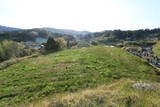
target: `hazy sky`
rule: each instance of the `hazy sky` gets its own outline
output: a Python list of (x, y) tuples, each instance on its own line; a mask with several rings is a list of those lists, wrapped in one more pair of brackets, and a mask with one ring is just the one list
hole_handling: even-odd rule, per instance
[(151, 28), (160, 27), (160, 0), (0, 0), (0, 25), (23, 28), (47, 27), (61, 28), (66, 29), (83, 30), (96, 31), (116, 29), (132, 29)]

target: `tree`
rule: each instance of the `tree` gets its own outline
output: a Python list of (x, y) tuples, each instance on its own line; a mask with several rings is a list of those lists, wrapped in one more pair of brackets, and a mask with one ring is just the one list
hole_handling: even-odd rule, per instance
[(91, 44), (95, 46), (99, 44), (98, 43), (97, 41), (91, 41)]
[(67, 40), (67, 45), (66, 43), (67, 47), (67, 48), (71, 48), (72, 46), (76, 46), (77, 44), (76, 40), (70, 41), (72, 40)]
[(5, 56), (4, 50), (1, 44), (0, 46), (0, 62), (4, 60), (4, 56)]
[(60, 48), (60, 44), (53, 39), (55, 38), (49, 37), (46, 44), (46, 50), (58, 51)]
[(72, 47), (70, 46), (70, 42), (71, 41), (67, 40), (67, 48), (68, 48)]
[(160, 42), (160, 33), (159, 34), (158, 32), (157, 37)]
[(67, 47), (67, 42), (63, 39), (65, 38), (60, 37), (62, 38), (57, 38), (56, 41), (60, 46), (60, 49), (63, 49)]

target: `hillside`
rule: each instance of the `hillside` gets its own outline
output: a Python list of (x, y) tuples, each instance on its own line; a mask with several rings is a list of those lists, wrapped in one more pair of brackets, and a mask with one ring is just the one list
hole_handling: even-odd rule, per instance
[(12, 31), (21, 30), (18, 28), (8, 27), (0, 25), (0, 32), (2, 33), (3, 32), (7, 32)]
[(127, 41), (131, 42), (134, 41), (142, 41), (155, 40), (159, 40), (160, 38), (160, 30), (159, 28), (157, 29), (148, 29), (132, 30), (108, 30), (100, 32), (96, 32), (91, 34), (89, 34), (81, 38), (81, 39), (89, 41), (89, 40), (94, 42), (92, 43), (94, 44), (114, 44), (114, 45), (120, 42)]
[(0, 71), (0, 106), (5, 106), (21, 104), (27, 103), (38, 100), (46, 98), (49, 96), (56, 95), (60, 93), (69, 92), (75, 92), (81, 89), (97, 87), (98, 85), (107, 84), (111, 82), (118, 81), (121, 79), (128, 78), (135, 81), (159, 81), (159, 77), (156, 73), (155, 69), (154, 69), (148, 64), (144, 61), (138, 57), (134, 56), (127, 52), (118, 48), (110, 47), (105, 47), (100, 46), (88, 48), (67, 50), (49, 54), (37, 56), (38, 57), (27, 58)]
[(160, 56), (160, 42), (158, 42), (158, 43), (154, 45), (152, 49), (155, 56)]
[(53, 32), (54, 33), (59, 33), (64, 34), (77, 36), (78, 35), (86, 35), (92, 33), (88, 31), (79, 31), (66, 29), (59, 29), (48, 27), (43, 27), (42, 29)]
[[(84, 35), (91, 34), (91, 32), (87, 31), (80, 31), (68, 29), (60, 29), (49, 27), (44, 27), (40, 28), (34, 28), (31, 30), (39, 30), (37, 29), (41, 30), (39, 29), (44, 30), (54, 33), (55, 34), (72, 35), (76, 36), (80, 35)], [(24, 29), (17, 28), (13, 27), (9, 27), (0, 25), (0, 33), (10, 32), (13, 31), (22, 30), (23, 32)], [(25, 30), (29, 30), (31, 29), (27, 29)]]
[(55, 38), (59, 37), (63, 37), (67, 39), (67, 38), (71, 38), (74, 39), (74, 38), (73, 36), (59, 33), (55, 33), (42, 29), (29, 29), (27, 30), (21, 30), (9, 32), (7, 32), (0, 34), (0, 41), (2, 41), (7, 39), (8, 40), (12, 40), (20, 42), (22, 41), (26, 42), (27, 41), (33, 41), (35, 42), (40, 40), (44, 42), (45, 41), (46, 43), (47, 38), (50, 37), (55, 37)]

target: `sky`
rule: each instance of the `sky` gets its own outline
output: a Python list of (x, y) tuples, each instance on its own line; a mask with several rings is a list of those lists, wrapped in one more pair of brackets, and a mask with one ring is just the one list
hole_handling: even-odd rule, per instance
[(49, 27), (64, 29), (70, 29), (82, 31), (82, 30), (95, 31), (111, 30), (115, 29), (128, 30), (143, 29), (148, 28), (150, 29), (155, 28), (159, 28), (160, 26), (160, 0), (0, 0), (0, 25), (22, 28), (26, 29), (30, 28)]

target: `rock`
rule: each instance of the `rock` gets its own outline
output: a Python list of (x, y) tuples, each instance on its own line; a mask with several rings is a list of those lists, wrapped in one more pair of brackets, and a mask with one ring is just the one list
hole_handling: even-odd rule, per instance
[(145, 83), (136, 83), (132, 85), (133, 88), (144, 89), (151, 89), (149, 90), (154, 89), (159, 88), (156, 86), (151, 84)]

